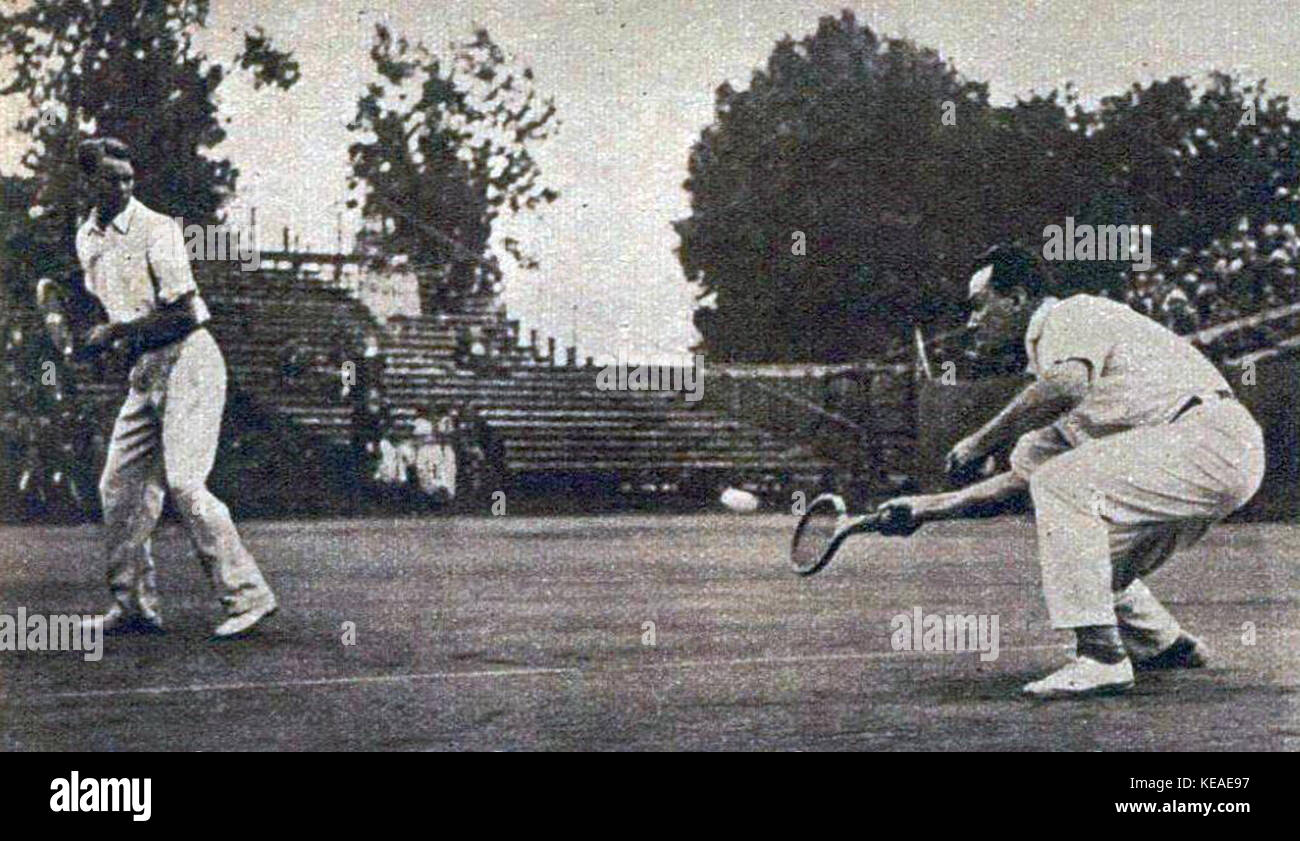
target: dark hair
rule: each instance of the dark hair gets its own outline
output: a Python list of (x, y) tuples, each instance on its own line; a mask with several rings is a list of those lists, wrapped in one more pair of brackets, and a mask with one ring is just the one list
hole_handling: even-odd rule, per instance
[(78, 149), (78, 164), (83, 174), (90, 176), (95, 174), (104, 158), (110, 158), (131, 163), (132, 159), (129, 147), (119, 139), (110, 137), (88, 139), (80, 143)]
[(1047, 268), (1034, 252), (1018, 244), (998, 244), (985, 251), (974, 263), (973, 272), (988, 265), (993, 265), (993, 274), (990, 280), (990, 287), (1000, 295), (1006, 295), (1018, 287), (1024, 287), (1031, 298), (1038, 298), (1048, 293), (1053, 284)]

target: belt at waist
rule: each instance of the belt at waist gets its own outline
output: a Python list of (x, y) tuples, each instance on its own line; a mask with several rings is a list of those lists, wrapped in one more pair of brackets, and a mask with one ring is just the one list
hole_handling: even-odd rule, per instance
[(133, 366), (141, 357), (147, 353), (171, 346), (179, 344), (195, 333), (207, 328), (207, 321), (192, 325), (182, 332), (170, 334), (164, 337), (158, 337), (151, 341), (141, 340), (133, 344), (127, 355), (128, 366)]
[(1198, 406), (1221, 400), (1235, 400), (1233, 393), (1227, 389), (1221, 389), (1194, 396), (1186, 401), (1170, 421), (1170, 423), (1175, 422), (1192, 409)]

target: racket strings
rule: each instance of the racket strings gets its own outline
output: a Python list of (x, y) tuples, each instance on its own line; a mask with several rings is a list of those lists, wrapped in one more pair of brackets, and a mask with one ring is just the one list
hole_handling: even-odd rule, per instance
[(837, 499), (821, 498), (813, 503), (803, 517), (797, 529), (791, 548), (791, 562), (796, 571), (805, 574), (820, 568), (833, 548), (835, 540), (846, 520), (843, 503)]

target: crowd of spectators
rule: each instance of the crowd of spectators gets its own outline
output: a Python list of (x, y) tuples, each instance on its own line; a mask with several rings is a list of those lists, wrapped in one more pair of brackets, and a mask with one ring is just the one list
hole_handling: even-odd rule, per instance
[[(1265, 220), (1259, 223), (1243, 216), (1233, 225), (1230, 234), (1213, 239), (1203, 248), (1180, 247), (1173, 256), (1145, 271), (1117, 272), (1113, 283), (1095, 292), (1124, 303), (1185, 336), (1254, 315), (1272, 312), (1300, 302), (1300, 226), (1294, 221)], [(979, 359), (970, 344), (968, 331), (959, 329), (931, 337), (927, 344), (932, 361), (956, 360), (962, 378), (1015, 374), (1019, 371), (1015, 358)], [(1215, 360), (1224, 360), (1279, 343), (1300, 333), (1300, 317), (1272, 319), (1216, 338), (1206, 349)], [(914, 350), (901, 342), (889, 357), (900, 361), (911, 357)], [(1290, 194), (1282, 188), (1277, 198), (1287, 200)], [(1289, 220), (1298, 215), (1291, 212), (1284, 215)], [(1296, 207), (1289, 200), (1281, 207)]]
[(375, 438), (362, 444), (362, 475), (369, 478), (369, 499), (382, 507), (404, 509), (445, 509), (458, 503), (471, 504), (480, 501), (491, 482), (489, 466), (492, 437), (485, 424), (474, 416), (464, 417), (455, 407), (436, 407), (432, 411), (417, 413), (410, 437), (396, 441), (391, 435), (391, 427), (378, 430)]
[[(104, 379), (103, 374), (66, 361), (57, 353), (34, 313), (0, 305), (0, 521), (72, 521), (98, 518), (97, 474), (106, 448), (106, 435), (122, 394), (95, 384)], [(393, 441), (393, 423), (382, 395), (384, 361), (377, 335), (364, 336), (362, 357), (356, 365), (345, 367), (347, 353), (295, 353), (291, 342), (280, 357), (280, 387), (283, 393), (297, 393), (352, 408), (353, 436), (348, 490), (356, 511), (369, 508), (440, 509), (477, 500), (493, 481), (487, 464), (495, 457), (489, 429), (472, 413), (464, 417), (453, 407), (432, 407), (418, 418), (410, 440)], [(283, 460), (283, 430), (266, 428), (251, 414), (247, 414), (248, 429), (238, 425), (225, 431), (245, 462), (256, 465), (271, 459)], [(328, 460), (325, 454), (295, 447), (294, 455), (310, 461)]]
[(1207, 247), (1195, 251), (1183, 247), (1175, 256), (1150, 271), (1132, 273), (1122, 291), (1122, 299), (1138, 311), (1156, 319), (1177, 332), (1185, 334), (1300, 301), (1300, 285), (1297, 281), (1297, 267), (1300, 263), (1300, 240), (1295, 223), (1270, 221), (1255, 223), (1244, 217), (1238, 221), (1231, 236), (1213, 239)]

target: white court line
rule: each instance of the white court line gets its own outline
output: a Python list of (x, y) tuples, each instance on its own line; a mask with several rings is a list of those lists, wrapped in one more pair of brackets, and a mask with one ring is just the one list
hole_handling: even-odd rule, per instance
[[(35, 702), (57, 699), (82, 699), (133, 696), (158, 696), (171, 694), (392, 684), (490, 678), (572, 675), (595, 675), (621, 672), (683, 670), (698, 668), (877, 660), (900, 656), (918, 656), (930, 654), (952, 654), (957, 652), (880, 651), (861, 653), (738, 658), (719, 660), (686, 660), (677, 662), (640, 664), (599, 668), (565, 667), (530, 667), (488, 670), (439, 672), (305, 679), (281, 681), (139, 687), (47, 693), (24, 697), (0, 695), (0, 700), (30, 701)], [(1066, 649), (1062, 644), (1016, 647), (1001, 647), (998, 652), (1027, 652)]]

